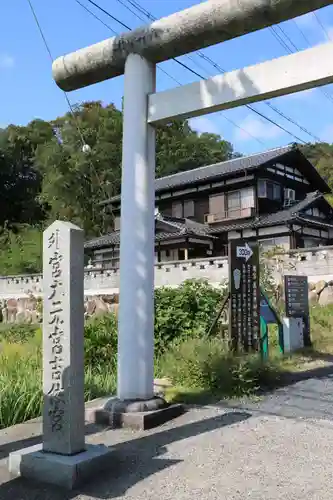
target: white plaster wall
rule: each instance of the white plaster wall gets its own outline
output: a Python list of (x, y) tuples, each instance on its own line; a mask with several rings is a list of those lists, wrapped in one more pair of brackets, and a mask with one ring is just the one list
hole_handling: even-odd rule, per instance
[[(207, 279), (212, 285), (217, 285), (228, 278), (228, 257), (216, 257), (182, 261), (165, 262), (155, 264), (155, 287), (166, 286), (177, 286), (187, 279)], [(295, 274), (308, 276), (309, 280), (315, 282), (323, 279), (327, 281), (333, 280), (333, 247), (320, 247), (315, 249), (306, 249), (281, 255), (277, 261), (272, 262), (272, 268), (276, 277), (280, 279), (285, 274)], [(42, 275), (25, 275), (23, 276), (14, 276), (0, 277), (0, 299), (25, 297), (30, 292), (38, 296), (42, 295)], [(86, 269), (84, 279), (85, 295), (104, 295), (118, 293), (119, 289), (119, 269)]]

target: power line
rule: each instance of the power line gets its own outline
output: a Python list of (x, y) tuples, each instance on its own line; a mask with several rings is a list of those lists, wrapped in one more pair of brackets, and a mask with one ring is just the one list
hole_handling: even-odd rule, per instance
[(282, 33), (289, 42), (292, 47), (297, 51), (299, 51), (298, 47), (297, 47), (289, 36), (285, 31), (280, 25), (277, 25), (276, 28), (277, 29)]
[(315, 140), (319, 142), (321, 142), (321, 140), (319, 137), (312, 133), (304, 127), (300, 125), (291, 118), (286, 116), (284, 113), (270, 103), (266, 103), (269, 107), (282, 117), (293, 123), (299, 127), (307, 134), (313, 138)]
[(277, 31), (276, 32), (275, 26), (272, 26), (269, 28), (271, 32), (280, 45), (282, 45), (286, 52), (290, 54), (294, 52), (291, 50)]
[[(297, 136), (262, 113), (258, 112), (252, 105), (244, 105), (249, 109), (256, 114), (285, 132), (291, 136), (295, 139), (304, 143), (305, 144), (306, 142)], [(129, 3), (137, 9), (151, 20), (155, 21), (156, 17), (154, 16), (148, 11), (141, 6), (137, 1), (133, 0), (127, 0), (128, 4)], [(174, 61), (187, 69), (198, 76), (202, 79), (206, 79), (197, 72), (180, 61), (174, 57)], [(224, 72), (226, 71), (221, 68), (214, 62), (211, 60), (209, 60), (213, 62), (214, 67), (218, 68), (220, 71)], [(200, 51), (198, 51), (198, 56), (205, 58), (204, 54)], [(297, 125), (302, 131), (303, 129), (293, 120), (288, 120), (292, 123)], [(123, 0), (116, 0), (123, 5)], [(285, 115), (285, 120), (289, 118)], [(137, 17), (139, 15), (135, 14)], [(205, 59), (208, 60), (209, 58)]]
[[(36, 12), (32, 4), (31, 0), (27, 0), (35, 22), (51, 61), (52, 62), (54, 61), (50, 47), (47, 41), (40, 23), (37, 16)], [(82, 131), (80, 127), (72, 105), (65, 91), (62, 91), (64, 95), (77, 130), (82, 144), (82, 147), (86, 146), (86, 142)], [(100, 188), (103, 192), (103, 196), (108, 196), (100, 180), (99, 176), (95, 167), (90, 159), (88, 159), (90, 167), (94, 170), (95, 175)]]
[(95, 6), (95, 7), (101, 11), (106, 15), (112, 19), (126, 29), (131, 30), (131, 28), (123, 22), (111, 14), (102, 7), (96, 3), (92, 0), (86, 0), (91, 4)]
[(117, 35), (117, 32), (114, 30), (108, 25), (91, 10), (78, 0), (73, 0), (97, 20), (100, 22), (107, 28), (115, 35)]
[[(263, 114), (258, 112), (253, 106), (249, 105), (244, 105), (254, 113), (261, 117), (265, 120), (271, 123), (293, 137), (297, 140), (299, 140), (305, 144), (306, 142), (301, 139), (294, 134)], [(302, 131), (307, 133), (310, 137), (315, 138), (315, 136), (301, 125), (274, 106), (268, 103), (263, 103), (271, 109), (272, 109), (278, 114), (286, 120), (295, 125)], [(147, 17), (151, 20), (156, 22), (156, 17), (143, 7), (135, 0), (125, 0)], [(214, 61), (209, 57), (205, 55), (202, 51), (198, 51), (196, 54), (210, 64), (220, 72), (225, 74), (226, 70), (222, 68)], [(285, 45), (286, 50), (290, 50), (281, 37), (281, 35), (277, 31), (278, 28), (283, 34), (284, 32), (280, 26), (272, 27), (271, 28), (274, 34), (280, 43)], [(196, 72), (195, 73), (199, 77), (203, 79), (204, 77)], [(178, 59), (174, 59), (177, 63), (183, 65)], [(119, 3), (124, 4), (124, 0), (117, 0)], [(186, 56), (190, 58), (193, 60), (193, 56)], [(193, 72), (193, 70), (184, 65), (188, 69)], [(292, 44), (294, 43), (289, 39)], [(198, 64), (197, 62), (194, 63)]]
[[(54, 60), (50, 48), (38, 19), (36, 13), (32, 4), (31, 0), (27, 0), (36, 24), (44, 44), (52, 63)], [(77, 122), (75, 114), (72, 106), (66, 92), (62, 91), (64, 95), (68, 105), (71, 113), (75, 121)], [(86, 145), (81, 131), (80, 128), (76, 122), (77, 127), (82, 143), (82, 145)]]
[(122, 0), (119, 0), (119, 3), (123, 5), (126, 9), (138, 18), (143, 22), (145, 22), (145, 18), (142, 17), (130, 7)]
[(323, 24), (316, 12), (313, 12), (313, 15), (317, 21), (319, 25), (323, 31), (328, 41), (331, 41), (331, 37), (330, 35)]
[[(115, 35), (120, 35), (112, 27), (107, 24), (98, 16), (89, 9), (78, 0), (73, 0), (77, 3), (82, 7), (97, 20), (99, 21)], [(225, 116), (223, 118), (230, 123), (235, 127), (241, 130), (260, 144), (265, 146), (265, 143), (260, 139), (255, 136), (248, 131), (237, 124), (229, 118)], [(181, 82), (171, 75), (161, 67), (156, 68), (165, 74), (179, 85), (182, 86)], [(197, 72), (194, 73), (201, 78), (205, 78)], [(187, 69), (189, 69), (184, 63), (178, 62)]]
[[(309, 40), (306, 36), (302, 29), (299, 26), (295, 19), (292, 20), (292, 21), (304, 40), (305, 42), (307, 47), (311, 47), (312, 46)], [(333, 99), (331, 95), (325, 90), (321, 88), (316, 89), (323, 94), (331, 103), (333, 103)], [(297, 52), (301, 50), (290, 40), (290, 38), (280, 26), (280, 29), (287, 39), (289, 39), (293, 46)], [(294, 53), (283, 41), (284, 45), (284, 47), (289, 54)]]

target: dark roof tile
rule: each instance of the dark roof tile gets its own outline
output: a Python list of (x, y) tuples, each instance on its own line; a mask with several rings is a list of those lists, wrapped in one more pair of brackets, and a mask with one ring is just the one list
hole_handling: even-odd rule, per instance
[[(155, 215), (156, 223), (162, 222), (166, 229), (155, 233), (155, 241), (163, 241), (178, 237), (191, 236), (202, 237), (210, 239), (216, 238), (211, 234), (209, 226), (187, 219), (183, 219), (167, 216), (159, 213)], [(120, 244), (120, 231), (116, 231), (100, 237), (90, 240), (85, 243), (85, 250), (91, 250), (111, 246), (115, 246)], [(166, 231), (169, 224), (170, 231)]]
[[(224, 176), (244, 170), (248, 170), (255, 169), (264, 164), (272, 160), (279, 158), (283, 155), (293, 150), (294, 146), (291, 145), (282, 147), (255, 154), (248, 156), (236, 158), (214, 164), (180, 172), (167, 176), (155, 179), (155, 192), (159, 192), (168, 189), (179, 187), (190, 184), (194, 184), (209, 179), (219, 178)], [(120, 194), (102, 203), (103, 204), (111, 203), (120, 200)]]

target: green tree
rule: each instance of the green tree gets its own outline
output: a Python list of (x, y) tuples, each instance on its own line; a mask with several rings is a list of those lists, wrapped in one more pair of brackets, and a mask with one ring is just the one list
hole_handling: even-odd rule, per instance
[(36, 220), (40, 220), (44, 218), (45, 214), (44, 206), (39, 200), (39, 194), (41, 190), (42, 177), (34, 165), (34, 148), (32, 143), (19, 127), (10, 126), (6, 131), (1, 134), (0, 147), (0, 228), (6, 224), (11, 225), (17, 223), (32, 223)]
[[(105, 232), (110, 224), (110, 217), (102, 212), (99, 206), (99, 202), (120, 192), (121, 182), (122, 130), (122, 114), (113, 104), (105, 106), (100, 102), (86, 102), (74, 108), (74, 116), (70, 113), (54, 121), (52, 125), (55, 132), (50, 140), (39, 144), (36, 151), (36, 164), (43, 177), (42, 199), (51, 206), (50, 217), (67, 219), (82, 226), (88, 236)], [(207, 164), (225, 160), (234, 156), (231, 144), (212, 134), (199, 135), (191, 129), (187, 121), (176, 121), (157, 129), (156, 174), (160, 176), (194, 168)], [(82, 150), (82, 140), (90, 146), (90, 153), (86, 154)]]

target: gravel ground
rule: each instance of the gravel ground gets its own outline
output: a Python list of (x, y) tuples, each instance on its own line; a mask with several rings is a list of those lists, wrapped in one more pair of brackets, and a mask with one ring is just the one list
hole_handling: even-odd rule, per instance
[[(86, 486), (80, 491), (70, 493), (22, 480), (9, 480), (6, 463), (6, 454), (23, 443), (14, 442), (10, 433), (0, 433), (0, 500), (94, 500), (98, 499), (153, 500), (200, 500), (243, 499), (264, 500), (292, 499), (331, 500), (333, 483), (332, 469), (333, 453), (333, 379), (329, 378), (304, 381), (266, 397), (258, 403), (244, 402), (238, 405), (238, 409), (227, 409), (219, 405), (193, 409), (178, 419), (152, 431), (141, 433), (124, 430), (108, 430), (89, 435), (86, 440), (93, 443), (103, 443), (115, 448), (108, 472), (93, 483)], [(24, 426), (20, 426), (16, 432), (17, 440), (24, 440)], [(27, 432), (38, 434), (38, 425), (31, 429)], [(25, 440), (24, 445), (32, 444)]]

